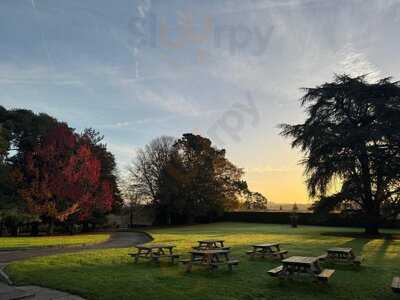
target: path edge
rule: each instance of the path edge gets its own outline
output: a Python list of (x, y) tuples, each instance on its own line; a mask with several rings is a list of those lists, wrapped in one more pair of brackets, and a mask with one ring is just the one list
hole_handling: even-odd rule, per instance
[(0, 265), (0, 282), (3, 282), (9, 285), (14, 285), (14, 284), (6, 273), (4, 269), (5, 269), (5, 268), (8, 264), (9, 263), (5, 263)]

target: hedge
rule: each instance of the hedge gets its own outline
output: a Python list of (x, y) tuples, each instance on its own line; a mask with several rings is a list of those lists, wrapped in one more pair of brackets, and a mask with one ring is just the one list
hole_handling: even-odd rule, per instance
[[(298, 224), (301, 225), (329, 226), (348, 227), (364, 227), (365, 224), (364, 217), (355, 215), (349, 216), (338, 214), (330, 214), (322, 216), (309, 212), (297, 212), (298, 220)], [(225, 212), (220, 221), (239, 222), (267, 223), (278, 224), (290, 224), (290, 220), (291, 212), (259, 212), (240, 211), (236, 212)], [(400, 227), (400, 224), (399, 220), (394, 220), (390, 221), (386, 221), (381, 227), (386, 228), (396, 228)]]

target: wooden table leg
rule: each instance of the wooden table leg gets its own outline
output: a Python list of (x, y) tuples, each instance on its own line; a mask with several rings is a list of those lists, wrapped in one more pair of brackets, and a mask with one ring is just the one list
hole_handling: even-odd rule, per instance
[(138, 251), (135, 257), (135, 261), (134, 259), (135, 264), (137, 264), (139, 260), (140, 255), (142, 251), (142, 249), (138, 249)]
[(253, 251), (254, 252), (250, 253), (250, 258), (253, 259), (255, 258), (257, 251), (255, 247), (253, 247)]
[(186, 272), (189, 273), (191, 272), (192, 268), (192, 262), (188, 262), (186, 266)]
[(290, 273), (289, 266), (285, 265), (283, 265), (283, 269), (279, 276), (279, 278), (283, 279), (287, 279), (288, 278)]
[(196, 255), (192, 253), (191, 255), (191, 259), (190, 260), (186, 265), (186, 273), (190, 273), (192, 269), (193, 264), (196, 260)]
[(151, 250), (150, 252), (151, 260), (155, 263), (159, 263), (160, 261), (160, 256), (162, 253), (162, 249), (157, 249), (159, 250), (155, 252)]

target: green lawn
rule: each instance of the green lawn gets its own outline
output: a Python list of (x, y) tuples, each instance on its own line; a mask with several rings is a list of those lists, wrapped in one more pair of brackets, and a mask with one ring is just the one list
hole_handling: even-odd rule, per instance
[(109, 239), (110, 235), (108, 234), (84, 234), (80, 235), (65, 236), (37, 237), (0, 237), (0, 249), (9, 249), (36, 248), (41, 247), (64, 246), (90, 244), (103, 242)]
[[(400, 241), (377, 239), (369, 239), (332, 235), (338, 232), (345, 234), (357, 231), (353, 229), (302, 226), (296, 229), (281, 225), (250, 224), (244, 223), (220, 223), (213, 224), (154, 230), (149, 231), (154, 237), (156, 242), (171, 242), (176, 244), (178, 252), (185, 253), (200, 239), (209, 238), (223, 238), (233, 251), (233, 256), (241, 260), (240, 265), (231, 273), (224, 268), (211, 272), (196, 267), (191, 274), (185, 274), (181, 265), (170, 266), (167, 262), (157, 266), (145, 261), (135, 265), (127, 254), (133, 249), (118, 249), (89, 251), (77, 254), (66, 254), (34, 259), (9, 265), (6, 270), (18, 284), (36, 284), (68, 291), (90, 299), (138, 299), (142, 300), (153, 299), (171, 300), (181, 299), (204, 300), (213, 299), (217, 300), (288, 299), (399, 299), (398, 295), (393, 294), (390, 288), (390, 283), (393, 276), (400, 275)], [(357, 269), (347, 266), (335, 266), (336, 272), (327, 286), (321, 286), (309, 281), (301, 282), (282, 282), (267, 275), (267, 270), (279, 265), (279, 261), (263, 260), (250, 261), (244, 253), (249, 244), (260, 242), (276, 242), (281, 242), (291, 255), (317, 256), (323, 253), (326, 248), (333, 246), (352, 246), (358, 254), (362, 254), (364, 260), (362, 268)]]

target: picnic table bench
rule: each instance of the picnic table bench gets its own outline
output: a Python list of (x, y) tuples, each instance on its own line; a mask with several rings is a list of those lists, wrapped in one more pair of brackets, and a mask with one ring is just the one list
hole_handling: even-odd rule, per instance
[(355, 255), (352, 248), (334, 247), (326, 250), (327, 253), (319, 257), (320, 260), (325, 261), (337, 263), (345, 263), (349, 264), (360, 265), (361, 263), (361, 258)]
[(224, 240), (211, 239), (209, 240), (199, 240), (198, 242), (198, 246), (193, 247), (193, 249), (198, 250), (217, 249), (229, 250), (230, 248), (224, 246)]
[(393, 292), (398, 293), (400, 293), (400, 277), (394, 277), (392, 281), (391, 287), (393, 291)]
[(312, 278), (320, 282), (324, 283), (328, 281), (330, 277), (334, 274), (335, 270), (327, 269), (321, 269), (318, 257), (310, 257), (294, 256), (286, 259), (282, 260), (282, 265), (268, 271), (268, 274), (274, 277), (285, 279), (295, 278), (299, 278), (304, 275)]
[(283, 259), (287, 256), (288, 252), (288, 251), (280, 249), (280, 244), (278, 243), (266, 243), (262, 244), (258, 244), (252, 245), (253, 249), (248, 251), (246, 251), (246, 254), (250, 256), (251, 258), (258, 257), (263, 257), (261, 258), (269, 257)]
[(193, 265), (200, 265), (205, 267), (210, 270), (216, 269), (221, 265), (227, 265), (230, 271), (232, 271), (233, 267), (239, 265), (239, 260), (234, 259), (230, 259), (229, 256), (230, 251), (223, 249), (200, 249), (194, 250), (189, 252), (191, 256), (190, 259), (183, 259), (179, 261), (184, 265), (186, 265), (186, 272), (191, 272)]
[(129, 253), (130, 256), (134, 258), (135, 263), (139, 263), (138, 262), (140, 258), (148, 259), (154, 262), (159, 262), (161, 258), (167, 258), (171, 259), (171, 262), (173, 263), (176, 261), (174, 260), (179, 258), (179, 255), (173, 253), (173, 249), (177, 246), (170, 244), (143, 244), (141, 245), (137, 245), (134, 247), (138, 249), (137, 253)]

